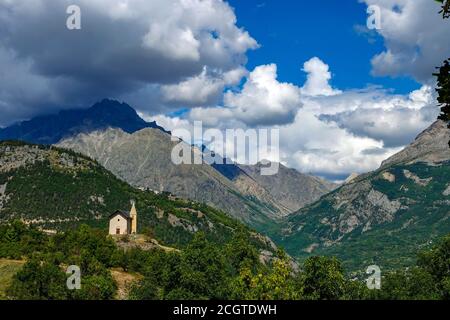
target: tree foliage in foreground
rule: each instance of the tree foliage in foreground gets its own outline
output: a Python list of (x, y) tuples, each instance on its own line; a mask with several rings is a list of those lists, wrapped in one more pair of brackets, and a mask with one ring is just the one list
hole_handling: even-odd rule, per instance
[[(136, 248), (125, 251), (118, 248), (113, 240), (102, 231), (85, 226), (52, 236), (45, 235), (33, 228), (16, 222), (0, 227), (0, 258), (20, 258), (28, 260), (23, 268), (15, 276), (6, 294), (12, 299), (91, 300), (106, 300), (115, 298), (117, 287), (109, 269), (121, 267), (124, 271), (142, 275), (130, 288), (129, 299), (142, 300), (195, 300), (218, 299), (269, 300), (350, 300), (373, 299), (450, 299), (450, 235), (446, 237), (435, 247), (419, 255), (416, 267), (387, 274), (382, 278), (382, 290), (369, 291), (362, 280), (349, 279), (338, 260), (330, 257), (310, 257), (298, 269), (283, 251), (279, 251), (269, 262), (263, 263), (260, 259), (258, 250), (246, 240), (245, 235), (238, 233), (224, 246), (211, 242), (201, 233), (197, 233), (187, 247), (181, 251), (143, 250)], [(67, 289), (65, 267), (75, 264), (80, 266), (82, 271), (82, 289), (71, 291)], [(30, 244), (34, 250), (28, 250), (24, 244)]]
[(450, 0), (435, 0), (438, 2), (442, 4), (442, 10), (438, 13), (441, 13), (444, 19), (449, 18), (450, 18)]
[[(26, 226), (20, 222), (16, 221), (8, 225), (0, 226), (0, 258), (11, 258), (27, 260), (22, 270), (15, 275), (11, 285), (7, 291), (7, 295), (12, 299), (31, 300), (64, 300), (68, 299), (87, 300), (105, 300), (114, 298), (117, 287), (110, 273), (109, 268), (115, 265), (120, 253), (113, 240), (107, 237), (104, 232), (85, 226), (52, 236), (47, 236), (34, 228)], [(68, 290), (66, 285), (67, 277), (65, 270), (70, 265), (80, 266), (82, 273), (81, 281), (82, 285), (81, 290)], [(31, 245), (29, 249), (26, 244)]]
[[(445, 63), (439, 68), (439, 73), (432, 74), (437, 78), (437, 86), (436, 90), (438, 94), (438, 102), (441, 107), (441, 112), (438, 118), (448, 123), (448, 127), (450, 128), (450, 63), (449, 65), (450, 59), (443, 62)], [(442, 4), (442, 10), (439, 12), (442, 13), (444, 19), (450, 18), (450, 0), (435, 0)], [(449, 142), (449, 148), (450, 146), (450, 140)]]
[[(438, 93), (438, 102), (441, 107), (441, 112), (439, 116), (439, 119), (444, 121), (448, 123), (450, 129), (450, 58), (444, 62), (443, 66), (439, 70), (439, 72), (434, 74), (437, 78), (437, 86), (436, 90)], [(450, 141), (449, 144), (450, 147)]]
[(382, 279), (382, 290), (375, 292), (374, 298), (389, 300), (433, 300), (442, 299), (446, 300), (450, 299), (450, 235), (447, 235), (433, 248), (420, 254), (416, 266), (405, 270), (398, 270), (390, 273)]

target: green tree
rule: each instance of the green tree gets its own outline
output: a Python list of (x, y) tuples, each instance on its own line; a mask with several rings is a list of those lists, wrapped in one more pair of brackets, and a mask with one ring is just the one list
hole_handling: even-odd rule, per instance
[(117, 287), (112, 277), (108, 271), (100, 275), (82, 276), (81, 281), (81, 289), (72, 291), (73, 294), (72, 298), (78, 300), (109, 300), (113, 299), (115, 294), (117, 290)]
[(180, 277), (180, 273), (179, 266), (181, 262), (181, 255), (177, 252), (173, 252), (167, 253), (163, 251), (155, 250), (149, 252), (144, 264), (141, 269), (137, 270), (143, 274), (145, 278), (131, 288), (130, 299), (139, 300), (170, 299), (170, 293), (174, 294), (179, 289), (180, 285), (179, 281)]
[(440, 295), (444, 299), (450, 299), (450, 233), (440, 241), (435, 247), (428, 251), (424, 252), (419, 255), (418, 262), (418, 266), (430, 274), (433, 280)]
[(305, 261), (302, 272), (300, 272), (298, 278), (299, 286), (303, 293), (303, 298), (310, 300), (336, 300), (342, 298), (346, 291), (346, 281), (341, 263), (336, 258), (322, 257), (311, 257)]
[(430, 274), (421, 268), (415, 267), (407, 270), (399, 270), (390, 273), (382, 279), (382, 290), (378, 292), (378, 298), (385, 300), (432, 300), (439, 299), (440, 297), (436, 289), (435, 282)]
[(227, 268), (224, 256), (219, 247), (209, 243), (203, 233), (197, 233), (192, 241), (182, 253), (179, 268), (179, 277), (180, 287), (192, 293), (198, 299), (222, 299), (226, 297), (227, 288), (226, 284), (227, 272)]
[(85, 225), (81, 225), (77, 230), (70, 230), (52, 237), (51, 242), (52, 240), (51, 246), (53, 250), (63, 253), (66, 259), (70, 260), (71, 264), (77, 264), (86, 272), (89, 264), (89, 260), (94, 259), (106, 267), (112, 267), (116, 261), (115, 259), (118, 249), (113, 239), (107, 236), (106, 231), (95, 229)]
[[(439, 119), (444, 121), (448, 123), (450, 129), (450, 62), (450, 58), (444, 62), (443, 66), (439, 70), (439, 72), (434, 74), (437, 78), (437, 86), (436, 90), (438, 93), (438, 102), (441, 107), (441, 112), (439, 116)], [(450, 140), (449, 145), (450, 147)]]
[(56, 265), (47, 261), (42, 262), (38, 259), (31, 259), (24, 265), (23, 269), (14, 276), (11, 284), (7, 291), (7, 295), (14, 299), (25, 300), (63, 300), (68, 299), (70, 295), (66, 286), (66, 274)]
[(21, 259), (25, 256), (41, 251), (45, 249), (48, 241), (46, 236), (43, 233), (32, 226), (28, 226), (18, 220), (14, 220), (10, 224), (0, 225), (0, 257), (16, 259)]
[[(166, 299), (170, 300), (174, 299), (178, 300), (191, 299), (227, 299), (229, 292), (229, 281), (232, 271), (231, 264), (224, 253), (223, 248), (209, 242), (204, 234), (200, 232), (195, 234), (194, 238), (182, 252), (171, 252), (167, 253), (159, 250), (154, 250), (143, 255), (137, 251), (133, 253), (130, 250), (127, 260), (131, 270), (141, 271), (145, 277), (140, 282), (132, 287), (130, 295), (131, 299)], [(144, 261), (142, 265), (137, 260)]]
[(399, 270), (388, 273), (382, 280), (382, 287), (380, 291), (374, 292), (373, 298), (388, 300), (423, 300), (450, 299), (450, 235), (447, 235), (433, 248), (419, 254), (418, 259), (417, 266), (404, 270)]
[(250, 266), (243, 266), (239, 275), (232, 281), (232, 299), (257, 300), (294, 300), (300, 298), (300, 292), (296, 291), (296, 288), (293, 276), (293, 272), (290, 258), (283, 252), (279, 250), (277, 258), (273, 259), (270, 268), (261, 268), (254, 273), (252, 271)]
[(251, 266), (254, 268), (258, 266), (259, 262), (259, 255), (257, 249), (251, 244), (250, 244), (246, 235), (244, 232), (237, 232), (233, 237), (231, 241), (226, 245), (225, 252), (227, 257), (227, 261), (230, 262), (234, 270), (238, 273), (241, 268), (245, 266)]
[(147, 277), (138, 283), (133, 285), (131, 289), (130, 288), (129, 300), (156, 300), (160, 299), (160, 291), (161, 291), (156, 282), (154, 278)]

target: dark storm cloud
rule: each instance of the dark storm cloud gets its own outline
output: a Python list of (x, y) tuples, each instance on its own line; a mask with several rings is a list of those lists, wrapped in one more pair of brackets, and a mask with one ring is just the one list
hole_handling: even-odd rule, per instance
[[(2, 113), (0, 125), (48, 111), (70, 107), (85, 107), (89, 104), (105, 97), (120, 98), (133, 96), (140, 106), (151, 112), (161, 112), (166, 106), (159, 101), (147, 100), (159, 97), (158, 86), (178, 83), (189, 77), (200, 74), (207, 67), (222, 73), (238, 67), (246, 61), (245, 53), (248, 49), (256, 47), (256, 43), (246, 32), (229, 23), (236, 20), (234, 14), (228, 5), (217, 0), (184, 2), (177, 0), (127, 1), (81, 0), (77, 1), (23, 0), (12, 1), (0, 0), (0, 106)], [(73, 4), (81, 6), (82, 30), (70, 30), (66, 29), (67, 7)]]

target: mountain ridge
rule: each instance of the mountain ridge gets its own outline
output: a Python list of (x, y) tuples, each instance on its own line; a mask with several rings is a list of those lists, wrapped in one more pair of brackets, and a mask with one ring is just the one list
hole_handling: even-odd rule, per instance
[(140, 117), (132, 107), (125, 103), (121, 103), (115, 100), (105, 99), (86, 109), (79, 109), (63, 110), (56, 114), (46, 115), (39, 116), (29, 120), (20, 122), (8, 127), (0, 129), (0, 140), (19, 140), (31, 143), (44, 144), (54, 144), (66, 137), (74, 135), (83, 132), (89, 132), (110, 127), (118, 127), (125, 131), (131, 133), (146, 128), (154, 128), (169, 133), (155, 122), (147, 122)]
[[(257, 213), (250, 205), (246, 206), (237, 188), (212, 167), (206, 164), (196, 165), (176, 165), (171, 162), (171, 150), (178, 142), (171, 141), (171, 137), (167, 134), (155, 129), (144, 129), (131, 134), (115, 128), (73, 136), (60, 142), (57, 146), (77, 151), (95, 159), (121, 179), (136, 187), (161, 192), (165, 191), (187, 199), (192, 199), (209, 204), (213, 204), (232, 214), (241, 213), (240, 219), (248, 222), (258, 220)], [(268, 210), (264, 213), (271, 218), (275, 218), (275, 212)], [(223, 195), (227, 195), (226, 199)]]
[[(250, 174), (248, 167), (242, 167), (236, 164), (215, 165), (211, 166), (207, 164), (197, 165), (176, 165), (171, 162), (171, 150), (178, 142), (171, 141), (171, 135), (152, 129), (144, 129), (132, 134), (126, 133), (117, 129), (110, 128), (106, 130), (74, 136), (60, 142), (58, 146), (74, 150), (96, 159), (104, 166), (122, 179), (139, 188), (148, 188), (159, 192), (166, 191), (187, 199), (193, 199), (223, 209), (244, 221), (257, 224), (271, 224), (277, 219), (290, 213), (292, 208), (277, 197), (267, 184), (261, 183), (264, 179), (275, 182), (278, 178), (287, 181), (283, 173), (288, 170), (297, 171), (281, 166), (279, 174), (269, 178), (260, 178), (258, 174)], [(295, 179), (291, 179), (290, 186), (295, 185), (295, 189), (289, 190), (297, 209), (306, 203), (311, 202), (331, 189), (334, 185), (325, 183), (315, 178), (298, 173)], [(233, 171), (233, 175), (227, 175), (222, 168)], [(196, 148), (189, 146), (193, 153)], [(284, 185), (280, 180), (279, 185)], [(297, 194), (297, 190), (303, 190)]]
[(450, 131), (447, 130), (447, 125), (443, 120), (438, 120), (418, 135), (412, 143), (396, 154), (382, 162), (381, 168), (394, 164), (402, 162), (420, 162), (418, 161), (433, 163), (450, 159), (450, 148), (442, 142), (450, 140)]
[[(258, 166), (241, 166), (237, 164), (219, 165), (185, 165), (177, 166), (172, 163), (170, 158), (173, 147), (181, 141), (176, 142), (172, 141), (171, 133), (153, 122), (149, 123), (142, 119), (130, 105), (116, 101), (105, 99), (88, 109), (63, 111), (56, 115), (38, 117), (0, 130), (0, 140), (11, 139), (35, 143), (52, 144), (75, 150), (97, 160), (118, 177), (135, 187), (154, 190), (159, 192), (166, 191), (183, 198), (202, 202), (228, 212), (245, 222), (263, 229), (271, 225), (284, 216), (312, 202), (335, 187), (330, 183), (300, 173), (280, 165), (280, 172), (274, 176), (264, 178), (260, 177)], [(192, 152), (206, 152), (194, 146), (189, 146)]]
[(417, 137), (414, 142), (398, 153), (387, 160), (376, 170), (359, 176), (316, 201), (286, 218), (284, 229), (279, 231), (278, 235), (272, 235), (280, 244), (284, 245), (289, 253), (301, 259), (311, 255), (333, 255), (341, 258), (349, 269), (360, 270), (374, 263), (385, 268), (412, 266), (418, 250), (429, 245), (433, 240), (450, 232), (450, 151), (447, 144), (450, 131), (444, 123), (437, 121)]

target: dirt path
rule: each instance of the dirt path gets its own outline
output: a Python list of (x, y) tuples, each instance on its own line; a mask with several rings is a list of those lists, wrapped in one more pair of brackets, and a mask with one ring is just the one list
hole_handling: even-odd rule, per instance
[(125, 272), (120, 268), (114, 268), (112, 269), (111, 270), (111, 274), (115, 281), (116, 281), (118, 288), (115, 299), (120, 300), (126, 300), (128, 299), (129, 291), (132, 285), (141, 279), (142, 277), (141, 275)]

